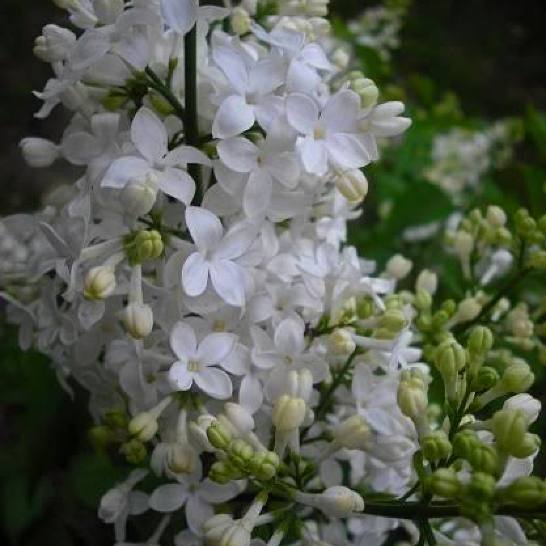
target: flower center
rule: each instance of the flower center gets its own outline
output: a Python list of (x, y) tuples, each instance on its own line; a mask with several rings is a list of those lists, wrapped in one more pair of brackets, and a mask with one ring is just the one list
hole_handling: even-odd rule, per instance
[(192, 372), (196, 372), (200, 371), (201, 367), (200, 362), (196, 360), (189, 360), (187, 366), (188, 371)]
[(321, 125), (317, 125), (314, 130), (314, 138), (317, 140), (322, 140), (326, 138), (326, 129)]
[(219, 320), (215, 320), (213, 324), (213, 331), (216, 332), (224, 332), (226, 329), (226, 324), (224, 320), (218, 319)]

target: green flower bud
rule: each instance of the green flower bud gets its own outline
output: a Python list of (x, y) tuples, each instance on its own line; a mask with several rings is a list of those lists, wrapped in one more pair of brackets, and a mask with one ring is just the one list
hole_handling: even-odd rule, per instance
[(368, 297), (364, 297), (357, 300), (357, 306), (356, 310), (357, 314), (360, 319), (364, 320), (371, 317), (374, 313), (375, 305), (372, 299)]
[(471, 456), (472, 452), (480, 443), (476, 435), (473, 431), (468, 430), (464, 430), (457, 433), (454, 437), (452, 443), (453, 449), (453, 453), (459, 458), (468, 460)]
[(101, 103), (105, 109), (111, 112), (115, 112), (121, 109), (125, 104), (128, 100), (128, 97), (124, 94), (120, 94), (115, 92), (111, 92), (111, 93), (101, 99)]
[(492, 347), (494, 342), (493, 334), (489, 328), (482, 326), (475, 326), (472, 330), (467, 343), (467, 347), (470, 353), (481, 356), (486, 355)]
[(392, 309), (385, 312), (380, 319), (380, 326), (394, 333), (401, 331), (407, 324), (407, 320), (403, 312), (399, 310)]
[(226, 484), (233, 480), (241, 479), (245, 477), (245, 473), (235, 467), (230, 461), (218, 461), (213, 464), (210, 469), (208, 475), (209, 479), (217, 483), (222, 484)]
[(95, 450), (100, 451), (102, 450), (115, 441), (115, 434), (112, 429), (108, 427), (103, 425), (99, 425), (91, 428), (88, 432), (88, 437), (90, 442)]
[(522, 459), (526, 458), (532, 455), (539, 449), (541, 445), (541, 441), (540, 437), (536, 434), (526, 433), (520, 445), (514, 445), (512, 452), (512, 456)]
[(466, 491), (473, 499), (486, 501), (487, 500), (492, 499), (495, 493), (496, 483), (496, 479), (492, 476), (488, 474), (480, 472), (475, 472), (472, 476), (470, 481), (467, 486)]
[(514, 504), (526, 508), (537, 508), (546, 503), (546, 483), (541, 479), (535, 476), (523, 476), (518, 478), (507, 487), (502, 493), (502, 501), (508, 504)]
[(527, 419), (523, 411), (510, 409), (504, 409), (499, 411), (491, 418), (490, 423), (491, 430), (495, 437), (497, 448), (502, 451), (508, 454), (513, 454), (517, 449), (521, 447), (524, 441), (528, 426)]
[(245, 441), (241, 439), (237, 439), (230, 442), (227, 452), (230, 459), (235, 465), (242, 468), (246, 467), (247, 463), (253, 458), (255, 453), (253, 448)]
[(133, 439), (123, 445), (120, 450), (125, 457), (128, 463), (135, 465), (139, 465), (146, 459), (147, 455), (147, 450), (145, 445), (139, 439)]
[(222, 450), (227, 450), (229, 446), (232, 439), (231, 433), (226, 428), (216, 421), (208, 427), (207, 432), (207, 437), (211, 445), (217, 449)]
[(438, 430), (428, 435), (421, 440), (421, 447), (425, 458), (433, 462), (448, 458), (452, 452), (452, 447), (445, 432)]
[(507, 217), (506, 214), (502, 208), (497, 206), (488, 206), (486, 214), (486, 219), (489, 224), (493, 227), (501, 227), (505, 225), (507, 221)]
[(546, 269), (546, 250), (533, 250), (530, 254), (528, 260), (528, 266), (537, 269), (542, 270)]
[(128, 419), (126, 414), (123, 411), (115, 410), (113, 411), (106, 412), (102, 420), (104, 424), (109, 427), (114, 428), (125, 429), (128, 424)]
[(542, 232), (546, 234), (546, 214), (542, 216), (541, 217), (538, 221), (538, 227)]
[(445, 310), (441, 310), (437, 312), (432, 316), (432, 326), (436, 329), (441, 329), (449, 320), (450, 316)]
[(445, 498), (453, 498), (457, 496), (461, 489), (461, 484), (454, 469), (450, 468), (442, 468), (435, 471), (426, 478), (426, 488), (433, 494)]
[(164, 245), (160, 233), (155, 230), (150, 230), (146, 231), (142, 231), (138, 232), (134, 239), (134, 258), (137, 263), (143, 263), (144, 261), (156, 259), (161, 256), (164, 250)]
[(456, 312), (457, 306), (456, 302), (454, 300), (450, 299), (444, 301), (441, 306), (442, 311), (446, 312), (450, 317)]
[(534, 382), (534, 376), (528, 364), (521, 360), (517, 360), (516, 362), (508, 366), (504, 372), (501, 381), (502, 386), (507, 392), (514, 393), (522, 393), (527, 391), (531, 387)]
[(483, 473), (494, 476), (498, 475), (500, 467), (500, 463), (498, 455), (496, 451), (492, 446), (482, 443), (478, 443), (470, 452), (467, 460), (474, 470)]
[(253, 458), (249, 461), (248, 466), (250, 472), (258, 479), (264, 481), (269, 481), (276, 475), (280, 464), (280, 459), (276, 453), (270, 451), (264, 452), (256, 453)]
[(150, 102), (155, 110), (162, 116), (167, 116), (173, 113), (173, 108), (167, 100), (161, 96), (155, 93), (149, 93), (148, 97), (149, 97)]
[(412, 376), (401, 380), (398, 388), (397, 399), (398, 404), (403, 414), (415, 421), (420, 419), (425, 415), (428, 404), (427, 388), (423, 380), (416, 376)]
[(414, 305), (417, 309), (421, 311), (425, 311), (431, 308), (432, 302), (432, 296), (427, 290), (420, 289), (416, 293), (414, 301)]
[(507, 229), (503, 227), (504, 228), (498, 228), (495, 232), (495, 241), (499, 246), (506, 247), (511, 247), (513, 240), (513, 236), (511, 232)]
[(437, 347), (436, 354), (436, 366), (442, 375), (448, 377), (456, 376), (460, 370), (464, 369), (466, 362), (466, 354), (464, 348), (454, 340), (446, 340)]
[(129, 424), (128, 427), (129, 434), (142, 442), (148, 442), (154, 437), (158, 429), (158, 425), (157, 418), (153, 412), (142, 412), (132, 419)]
[(496, 385), (500, 378), (500, 376), (496, 369), (489, 366), (483, 366), (479, 371), (471, 386), (472, 390), (478, 392), (482, 392), (487, 390), (491, 388)]

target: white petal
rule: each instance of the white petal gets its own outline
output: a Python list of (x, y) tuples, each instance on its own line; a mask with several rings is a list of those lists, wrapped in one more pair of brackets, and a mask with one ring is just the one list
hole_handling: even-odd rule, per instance
[(353, 132), (360, 110), (360, 98), (354, 91), (347, 89), (343, 89), (329, 99), (322, 113), (322, 120), (325, 124), (330, 132)]
[(239, 173), (247, 173), (255, 169), (258, 163), (259, 150), (256, 145), (246, 138), (238, 137), (234, 137), (220, 142), (217, 146), (219, 157), (228, 168)]
[(132, 179), (141, 176), (150, 170), (148, 162), (143, 159), (135, 157), (123, 157), (113, 162), (105, 174), (101, 184), (103, 187), (122, 188)]
[(170, 369), (168, 375), (169, 382), (176, 390), (181, 391), (185, 391), (189, 390), (192, 384), (194, 379), (194, 375), (188, 371), (186, 362), (176, 362)]
[(217, 368), (212, 367), (208, 367), (195, 375), (195, 381), (199, 388), (210, 396), (217, 399), (224, 400), (230, 398), (232, 393), (232, 385), (231, 380), (226, 372)]
[(270, 203), (272, 191), (272, 180), (270, 175), (265, 169), (259, 168), (252, 172), (246, 186), (243, 198), (243, 208), (246, 215), (250, 218), (261, 216), (268, 208)]
[(170, 335), (170, 344), (171, 348), (177, 357), (181, 359), (190, 359), (195, 357), (197, 350), (197, 342), (194, 330), (188, 323), (178, 322), (174, 327)]
[(212, 132), (214, 138), (219, 138), (223, 139), (238, 135), (251, 128), (255, 121), (254, 109), (247, 104), (242, 96), (232, 95), (224, 100), (219, 108), (213, 123)]
[(116, 113), (100, 113), (94, 115), (91, 120), (91, 126), (93, 133), (101, 142), (106, 143), (115, 139), (119, 130), (120, 115)]
[(217, 46), (213, 48), (212, 56), (215, 63), (225, 75), (229, 83), (238, 94), (245, 95), (248, 79), (247, 69), (242, 57), (233, 50), (232, 48), (224, 46)]
[(349, 134), (334, 134), (327, 139), (326, 144), (328, 152), (332, 160), (339, 166), (344, 169), (355, 169), (363, 167), (369, 163), (371, 159), (367, 151), (363, 148), (358, 140)]
[(286, 111), (288, 121), (292, 127), (303, 134), (308, 134), (312, 133), (319, 118), (319, 112), (318, 107), (314, 101), (305, 95), (297, 93), (295, 93), (288, 96), (286, 100)]
[(246, 223), (240, 223), (232, 227), (225, 236), (216, 252), (213, 255), (214, 260), (218, 259), (225, 260), (231, 260), (242, 256), (249, 248), (256, 238), (256, 230), (253, 225)]
[(181, 275), (183, 288), (186, 294), (193, 297), (201, 295), (206, 289), (209, 273), (209, 266), (200, 253), (196, 252), (189, 256), (184, 263)]
[(62, 152), (65, 158), (70, 162), (76, 165), (85, 165), (92, 159), (98, 156), (101, 152), (100, 142), (93, 136), (85, 132), (75, 132), (68, 135), (63, 139), (62, 146)]
[(284, 82), (286, 73), (284, 62), (280, 57), (270, 57), (261, 60), (253, 67), (249, 75), (248, 87), (247, 92), (262, 96), (269, 94), (277, 88)]
[(185, 216), (187, 226), (194, 242), (201, 251), (205, 251), (210, 250), (217, 246), (221, 240), (223, 235), (223, 228), (219, 219), (211, 212), (201, 207), (190, 206), (186, 210)]
[[(214, 511), (213, 508), (196, 494), (193, 494), (189, 499), (186, 505), (185, 512), (187, 522), (190, 529), (199, 536), (203, 533), (203, 525), (208, 519), (214, 515)], [(198, 491), (201, 492), (201, 486)]]
[(164, 160), (165, 165), (174, 166), (180, 165), (185, 166), (188, 164), (198, 164), (210, 166), (211, 162), (209, 158), (202, 152), (196, 148), (188, 146), (180, 146), (168, 153)]
[(212, 333), (204, 338), (199, 345), (197, 353), (197, 359), (204, 364), (209, 365), (219, 364), (233, 351), (237, 338), (234, 334), (224, 333)]
[(234, 375), (245, 375), (249, 373), (251, 368), (250, 353), (247, 347), (240, 343), (237, 343), (231, 353), (223, 359), (221, 365), (223, 369)]
[(264, 169), (265, 167), (270, 174), (284, 186), (290, 189), (294, 189), (298, 185), (300, 173), (300, 164), (296, 155), (291, 152), (285, 152), (268, 159), (265, 163)]
[(308, 64), (318, 69), (328, 71), (333, 69), (332, 65), (329, 61), (324, 51), (320, 45), (316, 43), (312, 43), (305, 46), (302, 50), (300, 54), (299, 58)]
[(180, 34), (186, 34), (196, 23), (198, 15), (198, 0), (161, 0), (161, 13), (167, 25)]
[(131, 138), (137, 149), (149, 162), (159, 161), (167, 152), (168, 137), (166, 129), (159, 117), (146, 107), (142, 107), (136, 114), (131, 125)]
[(239, 403), (252, 413), (254, 413), (262, 407), (263, 399), (263, 387), (258, 378), (252, 375), (247, 375), (242, 380), (239, 392)]
[(228, 304), (238, 307), (243, 307), (245, 300), (245, 285), (244, 274), (241, 267), (228, 260), (217, 260), (210, 265), (210, 272), (212, 284), (218, 295)]
[(188, 498), (188, 494), (186, 489), (183, 485), (171, 483), (162, 485), (155, 489), (150, 497), (149, 502), (149, 507), (158, 512), (173, 512), (182, 507)]
[(290, 318), (282, 321), (278, 326), (275, 331), (274, 341), (277, 348), (282, 354), (293, 355), (301, 353), (305, 347), (304, 332), (304, 326), (301, 321)]
[(328, 167), (328, 156), (324, 141), (316, 141), (313, 137), (308, 137), (300, 143), (300, 148), (302, 161), (307, 172), (321, 176), (326, 174)]
[(195, 183), (192, 177), (185, 171), (175, 168), (169, 168), (159, 175), (159, 187), (164, 193), (187, 205), (190, 204), (195, 194)]
[(242, 490), (240, 481), (232, 481), (227, 484), (218, 484), (207, 479), (201, 483), (201, 487), (199, 489), (199, 496), (201, 497), (209, 503), (214, 504), (224, 503), (240, 494)]

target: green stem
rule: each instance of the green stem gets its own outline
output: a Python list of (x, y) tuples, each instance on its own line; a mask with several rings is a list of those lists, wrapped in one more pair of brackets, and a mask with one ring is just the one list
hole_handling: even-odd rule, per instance
[[(401, 503), (365, 501), (364, 515), (373, 515), (388, 518), (422, 521), (425, 519), (434, 519), (464, 517), (464, 512), (461, 505), (441, 502), (431, 503), (425, 506), (419, 501), (413, 501)], [(497, 515), (508, 515), (525, 519), (546, 520), (546, 509), (527, 509), (519, 507), (515, 505), (498, 506), (494, 513)]]
[[(356, 349), (348, 359), (345, 364), (337, 374), (326, 392), (323, 396), (315, 412), (315, 421), (321, 421), (327, 412), (330, 401), (336, 390), (342, 383), (346, 374), (352, 365), (354, 359), (358, 353)], [(309, 432), (310, 426), (302, 431), (300, 442), (303, 442)]]
[[(186, 35), (184, 39), (185, 56), (184, 57), (185, 81), (185, 108), (184, 127), (186, 139), (186, 145), (191, 146), (198, 147), (200, 142), (199, 136), (198, 117), (197, 84), (197, 28), (195, 25)], [(189, 164), (188, 171), (196, 183), (196, 200), (197, 204), (201, 203), (203, 198), (203, 192), (201, 172), (200, 166), (196, 164)]]
[(156, 91), (164, 97), (173, 109), (176, 114), (183, 122), (186, 114), (184, 109), (179, 101), (168, 86), (164, 84), (154, 71), (148, 67), (146, 67), (145, 72), (149, 79), (148, 83), (150, 87)]

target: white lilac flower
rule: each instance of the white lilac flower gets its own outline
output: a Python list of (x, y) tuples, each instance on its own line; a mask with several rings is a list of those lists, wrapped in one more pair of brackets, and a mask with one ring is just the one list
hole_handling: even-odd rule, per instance
[(194, 330), (187, 324), (179, 322), (172, 331), (170, 337), (171, 348), (178, 359), (169, 370), (169, 380), (176, 390), (185, 391), (191, 388), (194, 381), (198, 388), (213, 398), (226, 399), (230, 397), (232, 392), (232, 383), (227, 373), (218, 368), (234, 349), (236, 338), (233, 334), (221, 333), (211, 333), (198, 342)]

